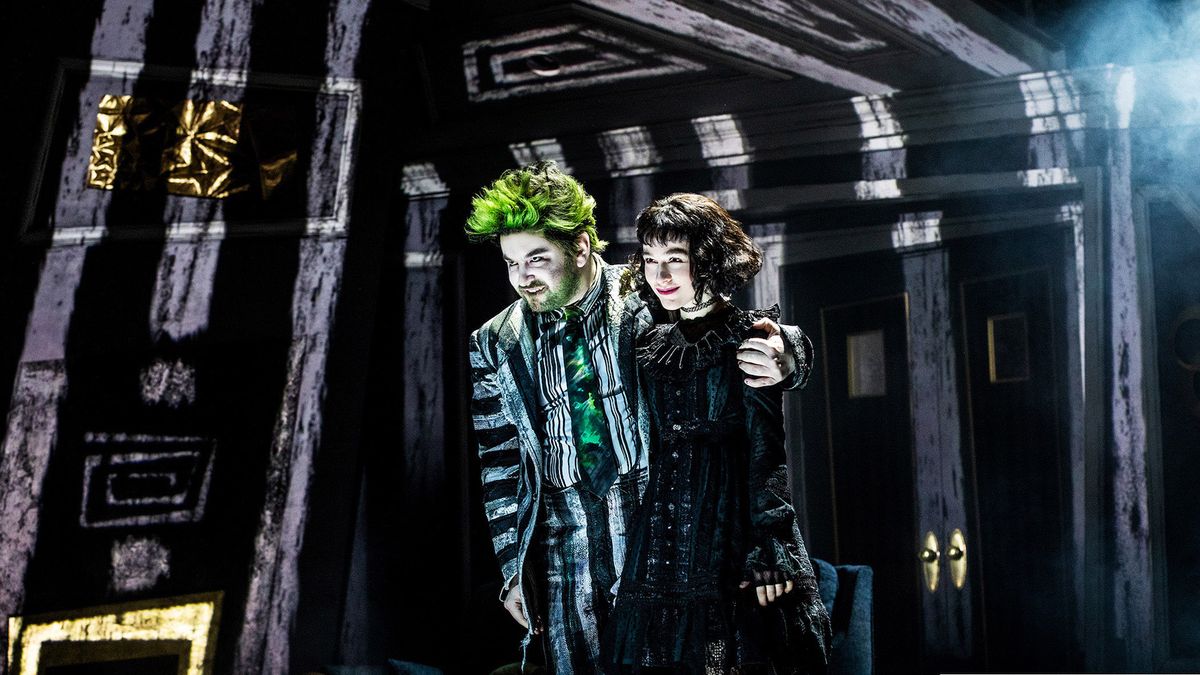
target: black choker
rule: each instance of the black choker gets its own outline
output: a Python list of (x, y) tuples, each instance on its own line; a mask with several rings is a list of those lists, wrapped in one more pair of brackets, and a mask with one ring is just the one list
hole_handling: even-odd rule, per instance
[(723, 299), (719, 295), (715, 295), (704, 302), (698, 303), (690, 307), (681, 307), (680, 311), (694, 312), (712, 305)]

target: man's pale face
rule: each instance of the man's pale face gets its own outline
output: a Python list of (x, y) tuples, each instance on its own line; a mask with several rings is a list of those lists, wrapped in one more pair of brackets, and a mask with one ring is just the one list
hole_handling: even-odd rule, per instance
[(655, 243), (646, 243), (642, 244), (643, 270), (645, 279), (665, 309), (674, 310), (694, 304), (697, 300), (692, 279), (689, 241), (668, 240)]
[(508, 276), (510, 283), (522, 299), (526, 301), (534, 312), (544, 312), (560, 308), (570, 303), (579, 290), (583, 274), (583, 268), (578, 262), (580, 258), (570, 255), (555, 243), (542, 236), (526, 232), (501, 235), (500, 247), (508, 269)]

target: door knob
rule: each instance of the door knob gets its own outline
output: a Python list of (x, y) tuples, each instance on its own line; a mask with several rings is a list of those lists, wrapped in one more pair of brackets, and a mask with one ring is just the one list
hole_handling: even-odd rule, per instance
[(931, 593), (936, 591), (939, 579), (939, 571), (938, 560), (940, 556), (938, 541), (933, 532), (929, 530), (924, 537), (924, 547), (918, 554), (918, 558), (922, 564), (923, 572), (926, 586)]
[(950, 561), (949, 565), (952, 581), (956, 589), (962, 589), (965, 584), (967, 575), (967, 561), (965, 537), (960, 529), (956, 528), (950, 535), (949, 544), (946, 555)]

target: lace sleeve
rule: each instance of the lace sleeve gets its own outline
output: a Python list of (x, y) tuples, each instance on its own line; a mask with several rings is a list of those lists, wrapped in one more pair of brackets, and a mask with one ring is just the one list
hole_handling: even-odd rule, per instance
[(794, 587), (785, 606), (788, 628), (787, 649), (794, 663), (803, 668), (803, 672), (824, 673), (828, 664), (832, 635), (830, 619), (820, 596), (816, 577), (799, 529), (796, 515), (791, 502), (784, 442), (782, 402), (782, 385), (759, 389), (743, 386), (747, 435), (750, 440), (749, 494), (751, 513), (751, 533), (743, 570), (743, 580), (755, 585), (793, 581)]
[(744, 387), (746, 429), (749, 442), (749, 490), (751, 531), (750, 546), (745, 559), (745, 581), (757, 581), (777, 573), (796, 582), (815, 577), (799, 539), (799, 532), (788, 489), (782, 413), (782, 389), (778, 386), (764, 388)]

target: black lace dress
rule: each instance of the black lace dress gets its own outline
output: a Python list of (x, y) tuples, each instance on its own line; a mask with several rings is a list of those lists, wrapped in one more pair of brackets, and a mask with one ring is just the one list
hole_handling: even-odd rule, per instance
[[(627, 553), (614, 611), (606, 625), (604, 645), (607, 673), (803, 673), (824, 671), (829, 641), (829, 623), (797, 525), (787, 486), (780, 386), (758, 389), (746, 386), (736, 362), (736, 347), (752, 333), (752, 321), (778, 312), (748, 312), (727, 305), (699, 319), (658, 326), (639, 342), (637, 359), (655, 423), (649, 481), (641, 507), (627, 540)], [(761, 579), (763, 574), (780, 573), (797, 584), (795, 590), (765, 608), (759, 607), (753, 586), (739, 590), (740, 582)]]

